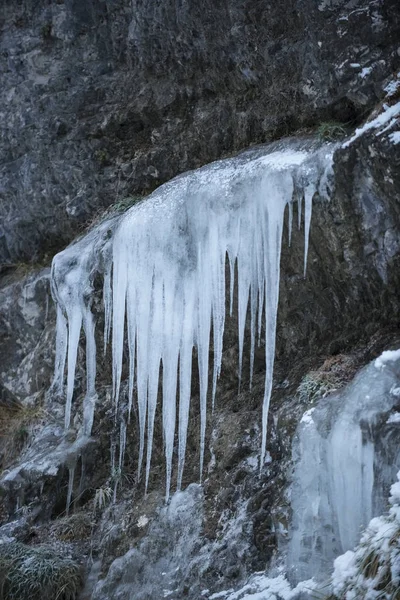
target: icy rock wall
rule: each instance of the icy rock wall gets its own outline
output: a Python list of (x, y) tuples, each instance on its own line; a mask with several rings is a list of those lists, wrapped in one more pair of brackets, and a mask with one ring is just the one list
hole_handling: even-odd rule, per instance
[(320, 580), (330, 575), (334, 558), (343, 552), (352, 549), (360, 538), (360, 534), (372, 517), (384, 513), (388, 490), (400, 466), (400, 453), (397, 439), (400, 420), (396, 418), (397, 413), (390, 414), (391, 409), (398, 403), (400, 394), (400, 360), (378, 359), (362, 370), (343, 392), (328, 396), (304, 415), (298, 429), (294, 450), (295, 469), (292, 496), (293, 521), (288, 556), (288, 571), (295, 582), (314, 577)]
[[(238, 279), (239, 374), (241, 370), (246, 314), (250, 306), (251, 354), (250, 369), (253, 369), (255, 343), (265, 325), (266, 380), (263, 407), (263, 426), (261, 466), (264, 462), (269, 401), (271, 393), (279, 283), (280, 252), (285, 210), (288, 204), (289, 240), (293, 218), (293, 202), (297, 202), (299, 227), (304, 203), (305, 252), (304, 265), (305, 272), (313, 195), (325, 194), (333, 147), (305, 140), (280, 143), (247, 152), (235, 158), (217, 162), (177, 178), (159, 188), (147, 200), (131, 208), (113, 227), (103, 223), (86, 237), (56, 256), (53, 263), (53, 294), (58, 304), (57, 349), (55, 386), (62, 391), (66, 360), (68, 365), (65, 427), (69, 427), (78, 342), (82, 323), (86, 334), (87, 390), (84, 412), (84, 433), (89, 436), (92, 424), (95, 399), (95, 364), (94, 322), (90, 307), (94, 276), (98, 271), (104, 275), (105, 344), (112, 328), (114, 402), (117, 409), (119, 399), (126, 323), (129, 352), (129, 400), (126, 421), (130, 419), (134, 390), (136, 386), (140, 432), (139, 477), (145, 450), (145, 438), (147, 432), (146, 487), (149, 478), (160, 369), (162, 364), (162, 408), (167, 478), (166, 495), (170, 490), (175, 429), (178, 419), (178, 489), (182, 483), (190, 402), (193, 349), (197, 351), (200, 386), (200, 477), (203, 466), (208, 391), (214, 404), (217, 380), (220, 374), (226, 306), (226, 260), (230, 268), (230, 310), (232, 314), (235, 271)], [(214, 353), (212, 385), (209, 385), (209, 358), (211, 333)], [(121, 425), (122, 439), (119, 458), (122, 463), (126, 420)]]

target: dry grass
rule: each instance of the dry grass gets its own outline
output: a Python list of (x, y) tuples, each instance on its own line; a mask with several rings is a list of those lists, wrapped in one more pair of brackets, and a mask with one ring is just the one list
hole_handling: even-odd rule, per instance
[(0, 545), (0, 600), (76, 600), (82, 585), (82, 574), (80, 566), (69, 557), (60, 555), (56, 548), (49, 546), (40, 546), (32, 547), (16, 542)]
[(47, 421), (49, 417), (48, 413), (44, 409), (40, 400), (35, 405), (24, 405), (16, 403), (12, 405), (0, 405), (0, 468), (3, 470), (9, 467), (19, 455), (29, 441), (31, 431), (35, 425), (42, 421)]

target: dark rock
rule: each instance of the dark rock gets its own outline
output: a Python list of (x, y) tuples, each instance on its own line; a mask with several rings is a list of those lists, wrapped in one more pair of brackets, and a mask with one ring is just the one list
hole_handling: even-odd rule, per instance
[(0, 264), (32, 259), (65, 246), (95, 213), (131, 193), (146, 192), (175, 175), (257, 142), (263, 142), (305, 126), (332, 119), (351, 124), (361, 119), (382, 96), (382, 85), (399, 65), (400, 12), (397, 0), (366, 4), (361, 0), (291, 0), (281, 3), (257, 0), (235, 0), (227, 5), (191, 0), (156, 3), (152, 0), (97, 0), (54, 2), (5, 0), (2, 4), (0, 51), (1, 70), (0, 211)]

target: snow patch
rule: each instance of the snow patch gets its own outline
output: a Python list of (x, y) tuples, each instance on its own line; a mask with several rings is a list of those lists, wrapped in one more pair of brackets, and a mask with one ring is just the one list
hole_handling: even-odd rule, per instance
[(314, 580), (308, 580), (300, 583), (294, 588), (290, 585), (286, 578), (282, 575), (272, 578), (263, 572), (253, 574), (248, 580), (243, 587), (235, 591), (230, 590), (219, 592), (210, 596), (209, 600), (294, 600), (302, 592), (311, 592), (317, 588)]
[(400, 131), (397, 131), (392, 133), (388, 136), (390, 141), (395, 145), (400, 143)]
[(388, 424), (400, 423), (400, 413), (398, 412), (396, 412), (392, 414), (387, 421), (387, 425)]
[(300, 423), (302, 423), (308, 425), (313, 423), (313, 420), (312, 415), (315, 410), (315, 406), (304, 413), (301, 419)]
[(371, 67), (364, 67), (361, 71), (359, 75), (360, 77), (364, 79), (364, 78), (368, 77), (368, 75), (372, 72), (373, 68)]
[(345, 148), (349, 147), (352, 143), (366, 132), (373, 129), (377, 129), (383, 126), (388, 124), (389, 122), (400, 114), (400, 102), (399, 102), (391, 106), (384, 105), (384, 111), (380, 114), (373, 120), (366, 123), (360, 128), (356, 129), (355, 133), (350, 139), (343, 143), (342, 147)]
[(375, 360), (374, 364), (377, 369), (381, 369), (385, 367), (388, 363), (395, 362), (400, 359), (400, 349), (392, 351), (394, 350), (385, 351)]

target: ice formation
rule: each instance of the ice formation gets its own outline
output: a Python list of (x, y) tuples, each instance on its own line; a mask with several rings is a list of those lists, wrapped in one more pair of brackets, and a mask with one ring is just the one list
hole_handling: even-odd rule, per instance
[(336, 596), (348, 600), (379, 598), (381, 600), (392, 600), (398, 596), (400, 577), (400, 552), (399, 548), (400, 526), (400, 471), (397, 475), (397, 482), (391, 486), (389, 501), (391, 506), (387, 514), (372, 519), (361, 537), (360, 542), (354, 551), (348, 551), (335, 560), (332, 581), (332, 589)]
[[(101, 224), (82, 239), (55, 257), (52, 272), (53, 294), (58, 306), (55, 387), (62, 392), (65, 366), (67, 360), (67, 397), (64, 427), (69, 428), (79, 336), (82, 324), (86, 335), (87, 386), (84, 411), (84, 435), (90, 435), (96, 398), (95, 385), (96, 353), (92, 308), (94, 276), (99, 272), (104, 278), (103, 298), (105, 310), (105, 345), (111, 332), (112, 342), (113, 396), (117, 410), (120, 391), (125, 333), (126, 328), (129, 351), (129, 395), (128, 412), (130, 416), (135, 389), (137, 399), (140, 435), (139, 476), (146, 450), (146, 488), (149, 477), (160, 370), (162, 364), (162, 415), (167, 477), (167, 497), (170, 487), (176, 421), (178, 421), (178, 490), (181, 484), (184, 466), (191, 388), (193, 350), (197, 354), (200, 385), (200, 477), (203, 470), (203, 463), (208, 395), (214, 405), (217, 380), (220, 374), (226, 306), (226, 262), (229, 266), (230, 313), (237, 272), (238, 306), (239, 372), (241, 372), (246, 316), (249, 307), (251, 340), (250, 349), (252, 372), (256, 339), (260, 340), (264, 322), (266, 373), (263, 413), (261, 467), (265, 457), (268, 409), (271, 394), (279, 284), (280, 253), (285, 207), (289, 206), (289, 239), (291, 232), (294, 202), (298, 204), (299, 226), (301, 221), (301, 206), (304, 202), (305, 253), (304, 270), (306, 265), (313, 195), (324, 192), (333, 150), (332, 145), (322, 145), (311, 140), (281, 143), (249, 151), (235, 158), (219, 161), (179, 177), (160, 187), (145, 201), (133, 207), (121, 217)], [(210, 334), (214, 351), (212, 382), (209, 386)]]
[(400, 371), (400, 352), (387, 351), (372, 363), (360, 371), (352, 383), (339, 393), (333, 394), (320, 401), (316, 407), (306, 412), (299, 426), (297, 443), (294, 448), (295, 469), (292, 496), (293, 521), (288, 556), (288, 569), (292, 581), (296, 582), (316, 576), (320, 581), (329, 576), (333, 561), (336, 556), (353, 548), (359, 539), (362, 528), (366, 526), (373, 516), (381, 514), (385, 507), (388, 490), (400, 466), (400, 454), (396, 440), (398, 433), (397, 421), (387, 417), (398, 401), (393, 391), (399, 383)]

